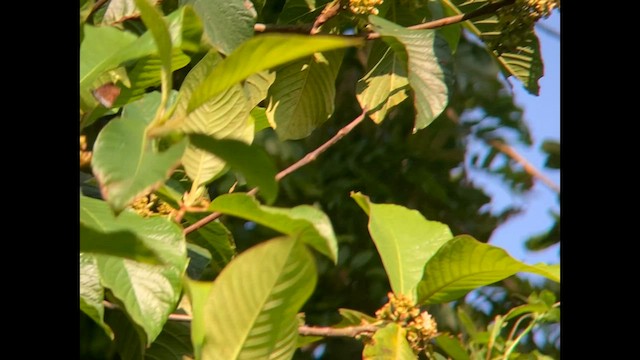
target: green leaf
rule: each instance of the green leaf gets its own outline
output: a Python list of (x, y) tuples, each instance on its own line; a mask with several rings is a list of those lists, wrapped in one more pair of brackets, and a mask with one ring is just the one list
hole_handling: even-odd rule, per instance
[(193, 349), (191, 345), (190, 334), (190, 324), (185, 322), (173, 321), (168, 321), (163, 328), (161, 333), (145, 352), (145, 360), (181, 360), (185, 358), (182, 356), (191, 356), (193, 353)]
[(164, 151), (156, 149), (158, 140), (148, 138), (146, 131), (148, 124), (153, 117), (156, 109), (160, 102), (160, 95), (156, 91), (147, 95), (140, 100), (126, 106), (120, 119), (113, 120), (106, 125), (99, 134), (94, 145), (92, 164), (93, 172), (100, 184), (102, 194), (114, 211), (119, 213), (137, 197), (161, 185), (178, 163), (186, 145), (185, 139)]
[(283, 66), (276, 70), (276, 78), (269, 91), (266, 113), (271, 125), (275, 130), (281, 140), (304, 138), (330, 117), (334, 110), (335, 88), (335, 82), (344, 54), (344, 49), (340, 50), (318, 53)]
[(363, 320), (368, 323), (376, 323), (377, 319), (366, 314), (352, 309), (340, 308), (338, 310), (342, 318), (342, 320), (337, 324), (331, 327), (336, 327), (357, 326), (362, 324)]
[(115, 336), (113, 344), (113, 349), (120, 356), (116, 358), (129, 360), (136, 359), (142, 360), (143, 359), (146, 342), (146, 336), (143, 330), (129, 319), (123, 311), (118, 309), (114, 310), (108, 310), (105, 315), (105, 320), (110, 327), (114, 330)]
[[(212, 261), (210, 265), (211, 269), (217, 274), (227, 265), (236, 254), (236, 246), (231, 233), (222, 223), (213, 221), (208, 223), (204, 226), (192, 232), (187, 235), (187, 240), (192, 243), (197, 245), (209, 251)], [(207, 215), (195, 213), (186, 213), (184, 218), (191, 223), (194, 223)]]
[(260, 188), (260, 195), (265, 199), (267, 203), (271, 203), (276, 199), (278, 191), (278, 185), (274, 177), (278, 172), (268, 154), (260, 147), (256, 145), (248, 145), (238, 141), (225, 139), (218, 140), (211, 137), (199, 134), (190, 134), (189, 138), (192, 145), (211, 153), (221, 158), (233, 169), (242, 173), (246, 179), (249, 185)]
[(148, 235), (145, 231), (147, 220), (131, 212), (122, 213), (121, 216), (115, 217), (106, 202), (84, 196), (80, 196), (80, 252), (91, 252), (115, 256), (152, 264), (161, 264), (162, 260), (154, 249), (154, 242), (148, 243)]
[[(539, 43), (538, 39), (533, 29), (525, 35), (514, 51), (506, 51), (500, 54), (495, 48), (492, 48), (488, 45), (490, 52), (500, 65), (503, 71), (508, 75), (512, 75), (522, 82), (525, 88), (531, 94), (538, 95), (539, 91), (539, 87), (538, 80), (543, 76), (544, 72)], [(505, 35), (501, 33), (497, 14), (469, 20), (463, 22), (464, 26), (473, 33), (485, 41), (487, 45), (490, 41)], [(491, 0), (478, 0), (474, 1), (460, 0), (443, 0), (442, 4), (447, 7), (456, 14), (469, 13), (481, 7), (491, 3)]]
[(372, 342), (365, 345), (362, 355), (363, 360), (415, 360), (416, 356), (410, 346), (406, 338), (406, 330), (395, 323), (390, 323), (379, 330), (373, 335)]
[(268, 227), (291, 236), (299, 236), (301, 240), (329, 258), (337, 264), (337, 242), (329, 218), (321, 211), (311, 206), (302, 205), (291, 208), (279, 208), (260, 205), (254, 197), (240, 193), (220, 195), (211, 202), (209, 210), (243, 218)]
[(450, 57), (450, 51), (446, 43), (435, 36), (435, 30), (409, 30), (377, 16), (369, 15), (369, 21), (382, 36), (383, 40), (388, 43), (401, 59), (405, 56), (397, 44), (399, 41), (406, 52), (408, 67), (408, 80), (413, 92), (416, 115), (415, 124), (413, 130), (415, 132), (428, 126), (445, 108), (448, 102), (449, 91), (447, 85), (451, 80), (451, 72), (448, 66), (451, 62)]
[(424, 275), (418, 286), (418, 303), (423, 304), (441, 303), (460, 298), (473, 289), (499, 281), (520, 272), (528, 272), (542, 275), (556, 282), (560, 282), (559, 265), (548, 265), (544, 264), (528, 265), (514, 259), (503, 249), (482, 243), (467, 235), (461, 235), (454, 238), (442, 246), (438, 252), (429, 260), (424, 269)]
[(201, 359), (201, 353), (205, 338), (205, 324), (207, 319), (205, 311), (205, 306), (208, 300), (213, 284), (212, 282), (197, 281), (184, 277), (184, 286), (189, 298), (191, 302), (192, 315), (191, 330), (191, 339), (196, 359)]
[[(170, 220), (160, 217), (143, 218), (131, 211), (125, 211), (113, 223), (103, 222), (114, 228), (120, 226), (124, 228), (131, 227), (160, 258), (165, 265), (152, 265), (112, 256), (104, 255), (95, 255), (100, 275), (100, 281), (106, 287), (120, 300), (131, 318), (144, 329), (150, 342), (154, 340), (161, 330), (168, 316), (174, 308), (179, 298), (181, 287), (180, 279), (186, 268), (187, 262), (185, 241), (181, 228)], [(87, 208), (100, 208), (102, 201), (93, 199), (85, 198), (82, 207)]]
[(267, 97), (268, 91), (270, 87), (276, 79), (276, 73), (271, 71), (263, 71), (254, 74), (248, 77), (244, 82), (243, 87), (249, 103), (252, 108), (256, 106), (263, 100)]
[(255, 20), (251, 11), (246, 8), (243, 0), (187, 0), (182, 3), (191, 4), (204, 23), (204, 38), (209, 43), (218, 51), (226, 55), (230, 53), (244, 42), (253, 37)]
[(439, 222), (426, 220), (418, 211), (408, 209), (399, 205), (387, 204), (376, 204), (372, 202), (365, 196), (359, 193), (353, 193), (352, 198), (360, 198), (361, 202), (368, 201), (369, 213), (369, 231), (380, 255), (394, 293), (407, 295), (410, 299), (416, 300), (416, 288), (421, 280), (425, 264), (438, 250), (441, 246), (454, 238), (448, 226)]
[(188, 112), (197, 108), (214, 96), (251, 75), (310, 55), (313, 53), (360, 45), (364, 42), (359, 38), (353, 38), (325, 35), (310, 36), (293, 34), (265, 34), (260, 36), (254, 37), (243, 43), (209, 73), (203, 83), (195, 89), (188, 104)]
[[(128, 61), (145, 57), (157, 53), (157, 48), (151, 33), (147, 32), (138, 38), (129, 32), (121, 31), (109, 26), (95, 27), (86, 24), (83, 28), (84, 37), (80, 49), (80, 85), (81, 107), (83, 111), (89, 111), (97, 106), (97, 102), (93, 97), (90, 91), (99, 85), (94, 83), (105, 72), (114, 69)], [(190, 7), (183, 7), (165, 18), (169, 28), (172, 43), (175, 47), (185, 51), (195, 51), (199, 49), (200, 39), (202, 35), (202, 24)]]
[[(94, 228), (82, 222), (82, 205), (81, 208), (80, 239), (80, 252), (108, 255), (126, 258), (137, 261), (153, 264), (160, 264), (159, 259), (153, 251), (147, 247), (145, 243), (134, 233), (128, 230), (120, 231), (105, 232), (101, 229)], [(110, 210), (105, 204), (106, 211), (110, 217), (114, 217)], [(96, 223), (102, 225), (100, 219), (96, 219)], [(96, 214), (88, 214), (91, 216)]]
[(207, 320), (205, 324), (205, 341), (202, 351), (203, 359), (237, 359), (252, 358), (291, 359), (296, 348), (298, 320), (296, 314), (312, 293), (317, 280), (315, 261), (312, 255), (296, 238), (285, 237), (270, 240), (257, 245), (243, 252), (227, 266), (215, 281), (204, 309)]
[(467, 352), (461, 344), (459, 340), (447, 334), (441, 334), (435, 338), (436, 344), (448, 355), (454, 360), (469, 360), (470, 358)]
[(308, 23), (313, 23), (313, 22), (321, 12), (326, 4), (332, 0), (287, 0), (285, 3), (278, 17), (278, 23), (281, 24)]
[(165, 110), (170, 92), (172, 88), (171, 65), (171, 54), (172, 50), (171, 36), (169, 33), (168, 27), (158, 10), (151, 5), (148, 0), (134, 0), (140, 12), (142, 20), (152, 35), (158, 48), (158, 52), (161, 62), (161, 73), (162, 95), (160, 107), (161, 112)]
[(81, 252), (80, 255), (79, 278), (80, 292), (80, 309), (99, 325), (112, 340), (114, 336), (112, 330), (104, 321), (104, 308), (103, 304), (104, 296), (104, 289), (100, 283), (99, 273), (95, 257)]
[(269, 122), (267, 117), (265, 108), (256, 107), (251, 111), (250, 116), (251, 119), (254, 123), (254, 132), (256, 133), (266, 128), (270, 128), (271, 126)]
[[(160, 84), (161, 66), (161, 62), (158, 56), (151, 55), (138, 61), (131, 71), (127, 74), (132, 87), (120, 86), (121, 91), (113, 106), (114, 108), (123, 106), (136, 100), (142, 98), (149, 88), (154, 87)], [(182, 68), (189, 64), (190, 58), (178, 49), (174, 48), (171, 61), (172, 72)]]
[(377, 60), (366, 75), (358, 81), (356, 88), (357, 98), (362, 107), (368, 109), (367, 113), (372, 120), (377, 123), (381, 123), (384, 119), (389, 109), (402, 102), (408, 97), (407, 92), (410, 88), (407, 76), (407, 69), (406, 62), (399, 58), (391, 48), (383, 45), (379, 42), (375, 42), (369, 60)]

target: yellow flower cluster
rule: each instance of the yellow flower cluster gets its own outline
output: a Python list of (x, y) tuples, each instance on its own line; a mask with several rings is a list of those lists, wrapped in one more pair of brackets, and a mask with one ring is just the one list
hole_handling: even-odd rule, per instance
[(430, 314), (426, 311), (421, 311), (420, 307), (415, 305), (412, 300), (401, 294), (397, 296), (392, 293), (388, 293), (389, 301), (381, 308), (376, 313), (377, 319), (395, 322), (406, 329), (408, 342), (416, 354), (420, 353), (428, 347), (430, 340), (437, 335), (437, 324)]
[(370, 14), (377, 15), (379, 12), (376, 7), (383, 3), (383, 0), (349, 0), (349, 7), (352, 12), (356, 14)]
[(545, 18), (549, 16), (554, 8), (559, 8), (559, 0), (527, 0), (527, 4), (529, 9), (530, 15), (531, 16), (536, 19)]
[(90, 169), (92, 156), (92, 152), (91, 151), (87, 151), (87, 147), (86, 136), (84, 135), (80, 135), (80, 168), (83, 169)]
[(135, 200), (134, 201), (131, 206), (134, 211), (140, 215), (147, 217), (155, 215), (167, 215), (171, 214), (174, 210), (171, 206), (162, 200), (158, 198), (155, 194), (148, 194), (150, 195), (140, 197)]

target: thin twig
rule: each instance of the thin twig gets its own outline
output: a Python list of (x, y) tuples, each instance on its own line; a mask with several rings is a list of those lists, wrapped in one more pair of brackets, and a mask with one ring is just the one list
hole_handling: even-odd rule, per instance
[[(279, 181), (286, 176), (317, 159), (318, 156), (336, 143), (355, 128), (360, 123), (365, 119), (367, 110), (366, 107), (359, 116), (342, 128), (330, 139), (295, 163), (278, 173), (275, 177), (276, 181)], [(198, 229), (221, 216), (221, 212), (214, 212), (203, 218), (184, 229), (184, 234), (186, 235)], [(259, 190), (258, 188), (254, 188), (247, 192), (248, 195), (255, 195)]]
[(302, 336), (311, 336), (334, 337), (355, 337), (362, 334), (370, 334), (374, 333), (378, 330), (378, 326), (367, 324), (369, 325), (363, 325), (346, 327), (342, 328), (322, 327), (317, 327), (309, 326), (305, 325), (298, 327), (298, 334)]
[(499, 151), (503, 153), (522, 165), (525, 171), (535, 178), (541, 181), (552, 190), (557, 193), (560, 193), (560, 187), (551, 180), (543, 174), (523, 157), (512, 147), (506, 144), (502, 141), (494, 139), (495, 140), (488, 140), (489, 144)]
[[(411, 26), (407, 29), (417, 30), (434, 29), (480, 17), (493, 14), (497, 10), (505, 6), (512, 5), (516, 0), (504, 0), (488, 4), (468, 13), (455, 15), (424, 23)], [(267, 32), (288, 32), (313, 34), (317, 33), (317, 28), (329, 19), (329, 17), (325, 20), (322, 13), (313, 24), (295, 25), (275, 25), (255, 24), (254, 31), (262, 33)], [(368, 40), (378, 39), (382, 36), (376, 32), (368, 32), (365, 37)], [(337, 12), (328, 12), (326, 15), (336, 16)], [(319, 20), (325, 21), (318, 25)], [(323, 14), (327, 9), (326, 7)]]
[[(354, 338), (359, 335), (366, 334), (370, 334), (374, 333), (379, 329), (378, 326), (371, 324), (352, 326), (340, 328), (324, 327), (318, 327), (303, 325), (298, 327), (298, 333), (303, 336), (341, 337), (350, 337)], [(172, 313), (168, 316), (168, 320), (186, 322), (191, 322), (193, 318), (192, 315)], [(104, 299), (103, 304), (104, 308), (113, 309), (121, 309), (121, 307)]]

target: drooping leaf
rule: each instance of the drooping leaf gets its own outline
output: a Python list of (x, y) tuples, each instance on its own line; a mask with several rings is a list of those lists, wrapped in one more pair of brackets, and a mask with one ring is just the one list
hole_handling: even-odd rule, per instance
[(355, 193), (351, 195), (354, 199), (359, 197), (359, 202), (368, 202), (369, 231), (377, 248), (388, 276), (392, 290), (397, 294), (403, 294), (416, 301), (416, 289), (422, 277), (425, 264), (438, 250), (441, 246), (454, 238), (448, 226), (439, 222), (426, 220), (418, 211), (392, 204), (376, 204), (372, 202), (365, 196), (359, 193)]
[(147, 227), (147, 220), (134, 213), (126, 212), (116, 218), (106, 202), (81, 195), (80, 200), (80, 251), (89, 252), (126, 258), (133, 260), (154, 264), (163, 263), (161, 258), (153, 249), (155, 244), (146, 241), (148, 234), (142, 231)]
[(208, 320), (205, 324), (205, 339), (202, 351), (202, 359), (237, 359), (252, 358), (291, 359), (296, 348), (297, 331), (298, 323), (296, 314), (314, 290), (317, 276), (313, 256), (297, 238), (284, 237), (267, 241), (253, 247), (242, 253), (227, 266), (215, 281), (204, 310)]
[(171, 57), (172, 47), (171, 36), (169, 32), (168, 27), (165, 21), (158, 10), (151, 5), (148, 0), (134, 0), (140, 12), (141, 17), (150, 34), (151, 33), (158, 49), (158, 54), (161, 61), (161, 102), (159, 110), (164, 111), (166, 107), (170, 92), (172, 88), (171, 65)]
[(248, 145), (238, 141), (226, 139), (218, 140), (211, 137), (199, 134), (192, 134), (188, 136), (191, 144), (201, 149), (216, 155), (221, 158), (233, 169), (241, 172), (246, 179), (248, 184), (251, 186), (260, 188), (260, 195), (265, 199), (267, 203), (271, 203), (276, 199), (278, 191), (278, 185), (274, 177), (278, 172), (268, 154), (260, 147), (256, 145)]
[(304, 138), (330, 117), (334, 110), (335, 90), (335, 82), (344, 54), (343, 49), (321, 53), (316, 53), (310, 56), (283, 66), (277, 69), (275, 81), (269, 90), (268, 101), (266, 112), (269, 121), (281, 140)]
[(254, 108), (263, 100), (267, 97), (267, 94), (270, 87), (276, 79), (276, 73), (271, 71), (262, 71), (249, 76), (244, 82), (243, 87), (249, 103), (250, 107)]
[[(164, 265), (151, 265), (109, 255), (95, 255), (100, 276), (100, 282), (112, 292), (123, 304), (127, 312), (136, 323), (143, 327), (150, 342), (154, 339), (160, 331), (169, 314), (173, 309), (179, 297), (181, 288), (180, 280), (187, 263), (185, 242), (183, 232), (178, 225), (167, 219), (160, 217), (143, 218), (131, 211), (125, 211), (117, 219), (107, 212), (110, 218), (106, 216), (96, 219), (93, 225), (98, 224), (107, 229), (126, 229), (135, 233), (144, 241), (145, 245), (154, 251), (161, 260)], [(105, 213), (107, 206), (100, 200), (82, 197), (81, 207), (91, 214)]]
[[(227, 265), (236, 254), (236, 246), (231, 233), (221, 222), (210, 222), (187, 235), (187, 240), (203, 248), (208, 250), (211, 256), (211, 262), (210, 266), (212, 270), (218, 273)], [(184, 218), (193, 224), (205, 216), (199, 213), (187, 213)]]
[(428, 126), (436, 117), (440, 115), (447, 105), (449, 95), (448, 84), (451, 80), (450, 59), (450, 51), (447, 44), (435, 36), (435, 30), (410, 30), (374, 15), (369, 15), (369, 21), (382, 36), (383, 40), (388, 43), (400, 59), (405, 56), (398, 45), (399, 42), (406, 52), (409, 84), (413, 90), (414, 104), (416, 111), (416, 117), (413, 131), (415, 132)]
[(113, 338), (113, 333), (110, 327), (104, 321), (104, 307), (103, 303), (104, 297), (104, 289), (100, 283), (99, 273), (95, 257), (92, 255), (80, 252), (79, 278), (80, 292), (80, 309), (99, 325), (112, 340)]
[(211, 202), (209, 210), (216, 211), (252, 221), (291, 236), (299, 236), (301, 240), (329, 258), (337, 263), (337, 242), (329, 218), (321, 211), (311, 206), (302, 205), (291, 208), (279, 208), (260, 205), (255, 198), (241, 193), (220, 195)]
[[(148, 88), (154, 87), (160, 84), (161, 62), (157, 55), (151, 55), (140, 60), (136, 64), (128, 74), (128, 77), (131, 83), (131, 87), (120, 86), (121, 91), (120, 94), (114, 103), (112, 107), (120, 107), (139, 99), (146, 93)], [(174, 48), (171, 61), (171, 71), (175, 71), (184, 67), (190, 62), (190, 58), (178, 49)]]
[(214, 96), (235, 84), (245, 79), (252, 74), (284, 64), (290, 61), (296, 60), (315, 53), (342, 48), (361, 45), (363, 39), (324, 35), (309, 36), (293, 34), (264, 34), (245, 41), (207, 75), (206, 79), (195, 89), (190, 99), (187, 110), (190, 111), (200, 106)]
[[(84, 37), (80, 49), (80, 87), (81, 109), (87, 112), (96, 107), (98, 102), (93, 98), (91, 92), (96, 85), (95, 81), (105, 72), (118, 67), (126, 62), (158, 53), (157, 48), (151, 33), (147, 32), (139, 37), (127, 32), (108, 26), (94, 27), (86, 24), (83, 28)], [(168, 26), (173, 46), (184, 51), (198, 51), (202, 30), (202, 24), (190, 7), (183, 7), (164, 18)]]
[(365, 345), (362, 355), (364, 360), (415, 360), (416, 356), (410, 346), (406, 338), (406, 330), (395, 323), (390, 323), (379, 330), (373, 335), (372, 342)]
[(126, 20), (139, 17), (140, 13), (135, 3), (135, 0), (112, 0), (106, 5), (106, 9), (103, 17), (101, 21), (102, 25), (114, 25), (122, 22)]
[[(89, 254), (100, 254), (121, 257), (152, 264), (158, 264), (160, 260), (151, 249), (149, 249), (143, 241), (133, 232), (126, 230), (106, 232), (102, 230), (83, 223), (81, 218), (80, 231), (80, 251)], [(113, 216), (111, 210), (105, 205), (108, 215)]]
[(470, 358), (468, 354), (462, 345), (461, 345), (459, 340), (453, 337), (448, 334), (440, 334), (435, 338), (435, 342), (437, 346), (444, 350), (446, 354), (454, 360), (469, 360)]
[[(495, 49), (490, 47), (490, 52), (501, 66), (504, 72), (508, 75), (512, 75), (522, 82), (526, 90), (531, 94), (538, 95), (539, 91), (539, 87), (538, 80), (543, 76), (544, 71), (539, 42), (537, 37), (532, 27), (531, 31), (525, 34), (514, 50), (507, 51), (500, 53)], [(496, 38), (502, 36), (497, 15), (491, 15), (468, 20), (463, 22), (464, 26), (487, 43)], [(492, 2), (489, 0), (479, 0), (475, 1), (457, 0), (445, 0), (441, 3), (457, 14), (469, 13)]]
[(174, 321), (168, 321), (157, 338), (145, 352), (144, 356), (145, 360), (183, 360), (185, 356), (193, 356), (193, 349), (190, 338), (190, 324), (186, 322)]
[(118, 355), (120, 359), (130, 359), (143, 360), (144, 352), (146, 345), (146, 336), (141, 327), (132, 322), (122, 310), (118, 309), (108, 310), (105, 315), (105, 320), (110, 327), (114, 330), (115, 336), (113, 344), (113, 348)]
[(197, 359), (202, 359), (201, 350), (205, 340), (205, 324), (207, 319), (205, 309), (205, 304), (207, 303), (213, 284), (212, 282), (196, 281), (185, 277), (184, 282), (184, 286), (191, 302), (192, 315), (191, 330), (191, 339), (195, 357)]
[(130, 104), (125, 107), (121, 118), (113, 120), (106, 125), (99, 134), (94, 145), (92, 164), (93, 172), (100, 184), (102, 194), (116, 214), (124, 209), (129, 203), (142, 194), (162, 184), (179, 161), (187, 143), (184, 139), (180, 142), (163, 151), (156, 149), (158, 140), (149, 138), (146, 133), (147, 126), (154, 116), (156, 109), (160, 103), (160, 93), (154, 92), (148, 94), (140, 100)]
[(418, 304), (432, 304), (450, 301), (461, 297), (473, 289), (499, 281), (520, 272), (527, 272), (541, 275), (556, 282), (560, 281), (560, 265), (550, 265), (542, 264), (528, 265), (514, 259), (503, 249), (482, 243), (467, 235), (461, 235), (454, 238), (442, 246), (439, 250), (429, 261), (425, 266), (423, 278), (418, 285)]
[(265, 108), (255, 107), (250, 114), (250, 118), (254, 123), (254, 132), (258, 132), (266, 128), (270, 128), (271, 126), (269, 122), (267, 117)]
[(245, 5), (243, 0), (186, 0), (181, 3), (192, 5), (196, 12), (202, 20), (204, 25), (205, 40), (213, 46), (218, 51), (226, 55), (230, 54), (235, 49), (253, 36), (254, 32), (253, 27), (255, 23), (255, 19), (252, 13)]
[[(369, 117), (376, 123), (381, 123), (384, 119), (389, 109), (405, 100), (408, 97), (407, 92), (410, 88), (407, 76), (407, 70), (406, 61), (403, 61), (391, 48), (376, 42), (373, 47), (372, 53), (369, 60), (377, 60), (377, 62), (370, 65), (371, 69), (363, 78), (359, 80), (356, 86), (357, 97), (361, 106), (367, 108)], [(381, 52), (382, 54), (377, 54), (374, 52)]]

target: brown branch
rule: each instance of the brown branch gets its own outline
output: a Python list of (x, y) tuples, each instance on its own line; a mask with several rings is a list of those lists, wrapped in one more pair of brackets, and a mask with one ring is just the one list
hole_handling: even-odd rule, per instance
[[(358, 124), (362, 122), (366, 116), (367, 109), (365, 108), (359, 116), (342, 128), (330, 139), (295, 163), (275, 175), (275, 180), (279, 181), (286, 176), (317, 159), (318, 156), (336, 143), (355, 128)], [(184, 229), (184, 234), (186, 235), (198, 229), (221, 216), (221, 212), (214, 212), (203, 218)], [(255, 195), (259, 190), (257, 187), (247, 192), (248, 195)]]
[(326, 5), (322, 12), (316, 19), (311, 28), (310, 33), (312, 36), (320, 32), (319, 28), (329, 20), (334, 17), (338, 14), (342, 7), (342, 1), (338, 0), (334, 0), (334, 1)]
[(552, 190), (557, 193), (560, 193), (560, 188), (552, 181), (538, 170), (515, 150), (515, 149), (502, 141), (494, 139), (487, 142), (493, 147), (511, 158), (522, 165), (525, 171), (535, 178), (541, 181)]
[[(365, 324), (367, 325), (362, 325), (339, 328), (325, 327), (318, 327), (303, 325), (298, 327), (298, 333), (302, 336), (342, 337), (354, 337), (364, 334), (370, 334), (374, 333), (378, 330), (378, 326), (371, 324)], [(175, 321), (188, 322), (192, 322), (192, 316), (188, 314), (181, 314), (173, 313), (168, 316), (168, 320)], [(121, 307), (104, 299), (103, 304), (104, 308), (113, 309), (121, 309)]]
[(299, 335), (304, 336), (311, 336), (334, 337), (350, 337), (354, 338), (359, 335), (366, 334), (370, 334), (375, 333), (378, 329), (376, 325), (366, 324), (368, 325), (363, 325), (346, 327), (342, 328), (322, 327), (316, 327), (303, 325), (303, 326), (298, 327), (298, 331)]
[[(502, 7), (514, 4), (516, 0), (503, 0), (488, 4), (468, 13), (455, 15), (424, 23), (411, 26), (407, 29), (417, 30), (434, 29), (476, 18), (493, 14)], [(333, 12), (328, 11), (329, 5), (313, 24), (297, 25), (275, 25), (255, 24), (254, 31), (262, 33), (267, 32), (283, 32), (306, 33), (316, 34), (319, 26), (323, 24), (329, 19), (337, 14), (339, 8)], [(376, 32), (370, 32), (365, 35), (366, 40), (378, 39), (382, 36)], [(327, 14), (323, 17), (326, 10)], [(325, 22), (318, 23), (323, 20)], [(352, 35), (355, 36), (362, 36), (360, 35)]]

